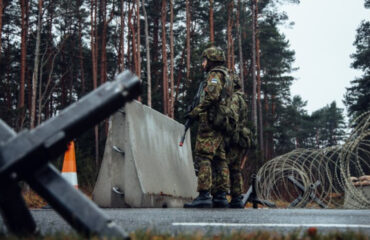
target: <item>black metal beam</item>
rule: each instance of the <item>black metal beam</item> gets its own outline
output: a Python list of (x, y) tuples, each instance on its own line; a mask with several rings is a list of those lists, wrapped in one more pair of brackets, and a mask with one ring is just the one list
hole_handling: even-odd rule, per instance
[(276, 208), (276, 205), (272, 202), (266, 200), (262, 200), (258, 198), (256, 192), (255, 193), (256, 176), (254, 175), (252, 175), (251, 180), (251, 184), (247, 191), (243, 196), (242, 202), (244, 206), (249, 202), (252, 203), (253, 207), (257, 209), (258, 208), (258, 204), (266, 206), (272, 208)]
[(100, 209), (90, 200), (62, 177), (58, 171), (50, 163), (44, 167), (40, 169), (31, 177), (27, 181), (34, 190), (42, 197), (75, 229), (85, 235), (94, 235), (114, 237), (128, 237), (127, 233), (121, 229)]
[(128, 234), (117, 226), (92, 202), (68, 183), (48, 161), (62, 154), (65, 150), (68, 142), (116, 111), (126, 103), (140, 94), (140, 80), (128, 70), (117, 76), (115, 81), (107, 82), (64, 110), (57, 116), (48, 120), (32, 130), (25, 130), (18, 135), (2, 121), (0, 121), (0, 210), (9, 231), (14, 234), (23, 235), (35, 234), (37, 230), (36, 225), (22, 197), (18, 184), (18, 180), (24, 180), (54, 208), (75, 230), (88, 236), (94, 235), (123, 238), (127, 238)]
[(0, 162), (0, 176), (7, 175), (16, 170), (18, 173), (27, 175), (30, 172), (34, 171), (51, 159), (60, 155), (66, 148), (68, 142), (110, 115), (116, 111), (140, 92), (140, 83), (137, 77), (128, 71), (126, 71), (117, 76), (116, 81), (105, 83), (87, 95), (77, 102), (64, 109), (59, 115), (46, 121), (34, 129), (22, 132), (3, 145), (1, 149)]
[[(299, 181), (298, 181), (292, 176), (288, 176), (288, 180), (290, 181), (297, 187), (300, 192), (299, 196), (294, 200), (292, 202), (288, 207), (290, 208), (295, 207), (299, 204), (302, 206), (300, 207), (304, 207), (310, 202), (308, 201), (312, 201), (316, 203), (322, 208), (327, 208), (327, 205), (323, 203), (320, 199), (316, 197), (315, 193), (316, 189), (321, 183), (318, 179), (314, 184), (310, 184), (307, 190)], [(305, 195), (308, 194), (308, 198), (304, 198), (303, 196), (307, 196)]]
[[(18, 184), (17, 179), (16, 172), (11, 176), (7, 176), (2, 178), (0, 182), (0, 211), (5, 224), (7, 228), (10, 232), (19, 236), (23, 236), (32, 235), (37, 233), (37, 227), (35, 222), (30, 212), (27, 207), (25, 202), (21, 194), (21, 189)], [(8, 126), (0, 119), (0, 144), (1, 144), (7, 141), (11, 138), (16, 136), (16, 132)]]

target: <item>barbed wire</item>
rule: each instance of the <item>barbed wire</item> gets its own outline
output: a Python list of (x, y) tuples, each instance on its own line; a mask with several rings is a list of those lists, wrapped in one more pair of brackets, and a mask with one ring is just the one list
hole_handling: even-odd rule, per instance
[[(345, 142), (341, 145), (320, 149), (296, 149), (291, 152), (277, 157), (269, 161), (261, 167), (257, 174), (256, 189), (256, 193), (259, 199), (277, 202), (280, 207), (319, 207), (315, 203), (315, 199), (324, 204), (321, 205), (331, 208), (370, 208), (370, 112), (366, 112), (353, 121), (354, 128)], [(304, 187), (300, 189), (299, 185)], [(295, 200), (295, 204), (291, 204)]]

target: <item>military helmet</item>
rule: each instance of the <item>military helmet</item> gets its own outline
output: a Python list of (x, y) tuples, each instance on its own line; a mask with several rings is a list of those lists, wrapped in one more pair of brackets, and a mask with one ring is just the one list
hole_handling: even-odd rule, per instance
[(207, 48), (203, 51), (202, 56), (204, 58), (206, 58), (211, 61), (218, 62), (225, 62), (225, 55), (223, 51), (219, 48), (215, 47), (212, 46), (212, 47)]

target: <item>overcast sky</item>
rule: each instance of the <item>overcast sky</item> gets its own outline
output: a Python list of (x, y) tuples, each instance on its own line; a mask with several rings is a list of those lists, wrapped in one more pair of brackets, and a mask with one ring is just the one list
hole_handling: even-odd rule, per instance
[(353, 43), (355, 39), (356, 31), (362, 20), (370, 20), (370, 10), (364, 8), (364, 0), (301, 0), (301, 3), (297, 5), (292, 4), (284, 5), (283, 10), (287, 12), (290, 21), (296, 22), (291, 29), (283, 26), (280, 28), (290, 42), (291, 48), (295, 50), (296, 54), (296, 60), (293, 67), (300, 67), (293, 75), (296, 79), (291, 88), (292, 96), (299, 95), (308, 103), (306, 109), (310, 113), (323, 107), (335, 100), (339, 108), (345, 108), (342, 102), (345, 92), (345, 88), (350, 86), (350, 81), (362, 75), (360, 71), (355, 70), (350, 67), (352, 60), (349, 56), (356, 51)]

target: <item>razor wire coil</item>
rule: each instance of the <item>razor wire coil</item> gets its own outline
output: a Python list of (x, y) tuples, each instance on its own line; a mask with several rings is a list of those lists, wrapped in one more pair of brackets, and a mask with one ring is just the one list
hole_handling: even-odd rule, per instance
[[(345, 142), (341, 145), (329, 147), (321, 149), (296, 149), (286, 154), (282, 155), (270, 160), (261, 167), (256, 175), (257, 179), (255, 187), (258, 198), (275, 202), (280, 202), (280, 207), (288, 207), (291, 202), (299, 197), (301, 201), (294, 207), (316, 207), (312, 202), (312, 196), (321, 200), (324, 204), (330, 208), (370, 208), (370, 112), (366, 112), (353, 121), (354, 128)], [(288, 178), (297, 180), (304, 188), (303, 192)]]

